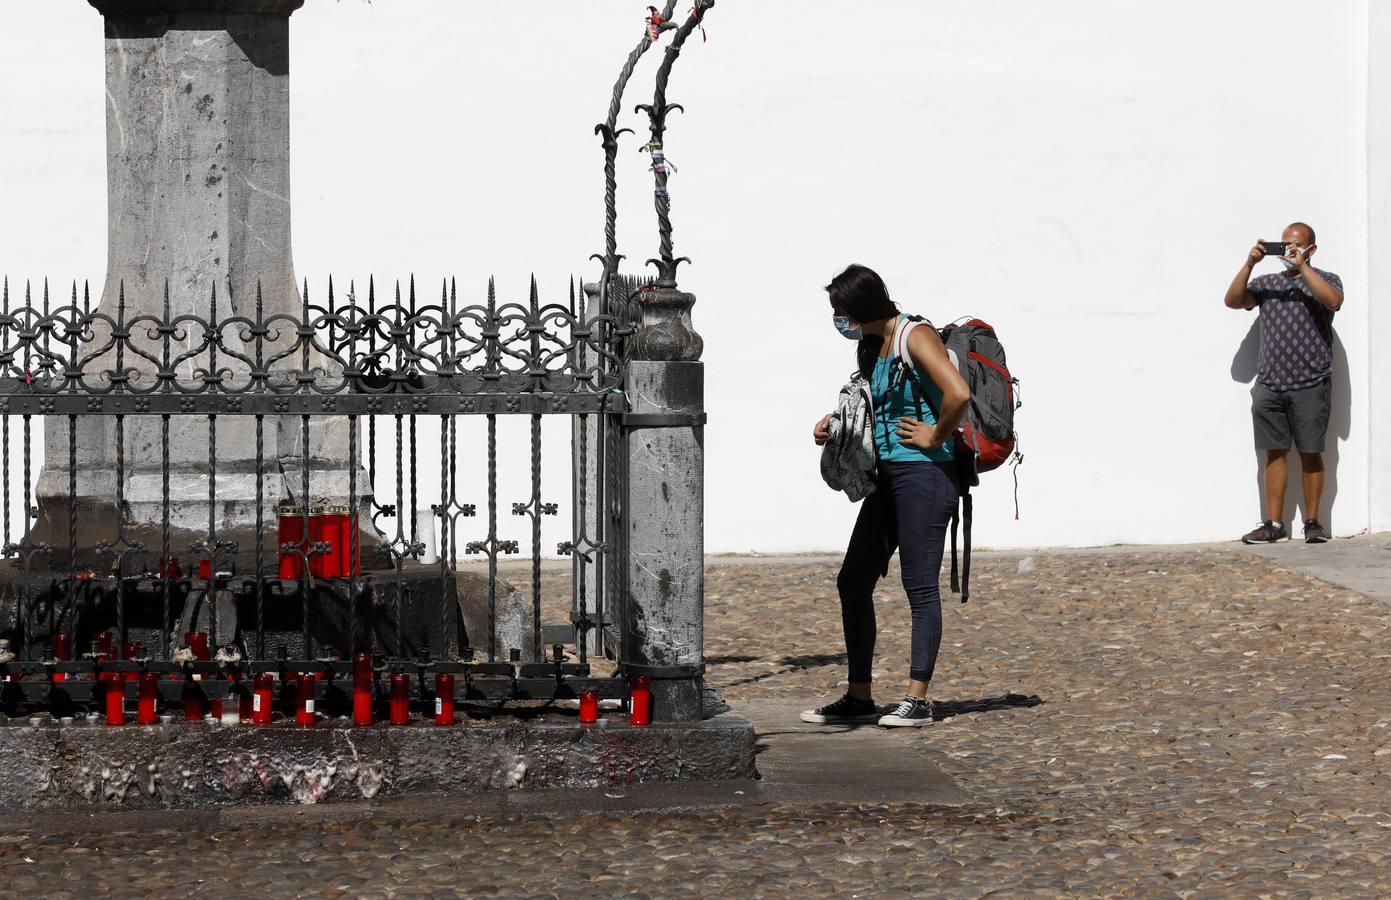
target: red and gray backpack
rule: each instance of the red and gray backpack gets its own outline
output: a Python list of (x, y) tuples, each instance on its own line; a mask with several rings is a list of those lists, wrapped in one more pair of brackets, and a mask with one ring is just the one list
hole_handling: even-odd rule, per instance
[[(952, 520), (952, 564), (951, 589), (961, 593), (963, 603), (969, 599), (969, 582), (972, 512), (971, 487), (979, 484), (979, 474), (995, 470), (1011, 460), (1016, 467), (1023, 459), (1017, 448), (1017, 436), (1014, 429), (1014, 413), (1021, 404), (1018, 398), (1018, 379), (1012, 376), (1007, 366), (1004, 348), (992, 326), (979, 319), (969, 318), (938, 330), (938, 334), (970, 390), (970, 399), (965, 417), (955, 435), (957, 462), (960, 474), (961, 507)], [(930, 397), (921, 396), (917, 379), (912, 375), (913, 363), (907, 348), (907, 335), (918, 325), (932, 325), (920, 317), (906, 316), (895, 337), (895, 353), (913, 389), (915, 402), (926, 402), (936, 418), (941, 415)], [(959, 584), (956, 542), (958, 521), (963, 529), (963, 560)]]

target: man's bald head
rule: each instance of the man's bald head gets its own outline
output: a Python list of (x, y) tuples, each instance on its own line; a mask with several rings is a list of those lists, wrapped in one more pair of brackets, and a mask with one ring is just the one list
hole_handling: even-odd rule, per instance
[(1316, 233), (1312, 226), (1302, 222), (1296, 222), (1289, 225), (1286, 230), (1287, 235), (1293, 234), (1294, 239), (1303, 247), (1308, 247), (1316, 244)]

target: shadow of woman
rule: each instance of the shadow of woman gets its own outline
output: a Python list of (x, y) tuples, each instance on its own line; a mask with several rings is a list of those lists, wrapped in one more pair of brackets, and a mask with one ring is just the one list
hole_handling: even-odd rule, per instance
[(933, 720), (940, 721), (964, 714), (996, 711), (1005, 709), (1035, 707), (1045, 702), (1037, 695), (1026, 695), (1010, 693), (997, 697), (990, 697), (977, 700), (933, 701)]
[[(1297, 453), (1291, 453), (1289, 482), (1283, 512), (1283, 522), (1300, 522), (1312, 515), (1317, 515), (1330, 534), (1336, 534), (1335, 511), (1339, 485), (1338, 481), (1340, 446), (1350, 436), (1352, 412), (1352, 389), (1348, 377), (1348, 359), (1346, 350), (1335, 329), (1333, 336), (1331, 408), (1324, 458), (1325, 468), (1325, 484), (1320, 511), (1310, 512), (1304, 504)], [(1230, 372), (1234, 382), (1250, 385), (1254, 382), (1257, 371), (1260, 335), (1260, 319), (1254, 318), (1248, 331), (1233, 357)], [(1264, 480), (1264, 451), (1253, 449), (1254, 473), (1260, 504), (1260, 518), (1264, 518), (1266, 495)], [(1296, 515), (1303, 509), (1303, 518)]]

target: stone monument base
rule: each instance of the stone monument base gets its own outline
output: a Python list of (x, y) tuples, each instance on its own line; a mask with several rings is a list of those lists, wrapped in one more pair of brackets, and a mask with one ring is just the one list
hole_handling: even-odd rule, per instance
[(623, 713), (612, 711), (595, 726), (580, 727), (575, 710), (536, 709), (511, 712), (467, 708), (453, 728), (422, 723), (351, 728), (345, 720), (325, 721), (313, 728), (297, 729), (291, 722), (259, 727), (180, 722), (155, 726), (29, 725), (18, 719), (0, 726), (0, 809), (73, 808), (85, 810), (187, 808), (250, 804), (310, 804), (433, 795), (471, 795), (495, 789), (604, 788), (665, 782), (730, 780), (755, 777), (755, 733), (750, 723), (707, 692), (705, 719), (691, 723), (659, 723), (643, 728), (629, 726)]

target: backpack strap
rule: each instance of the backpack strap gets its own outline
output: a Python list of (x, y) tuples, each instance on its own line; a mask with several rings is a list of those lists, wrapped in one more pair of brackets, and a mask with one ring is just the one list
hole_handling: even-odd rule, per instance
[(969, 584), (971, 556), (973, 505), (973, 499), (969, 490), (969, 485), (965, 485), (961, 497), (963, 534), (963, 553), (961, 587), (961, 600), (963, 604), (969, 601)]
[(904, 315), (901, 322), (896, 330), (894, 341), (894, 354), (900, 361), (903, 366), (910, 371), (915, 370), (916, 366), (908, 350), (907, 339), (912, 330), (921, 325), (930, 323), (919, 317)]
[[(958, 507), (953, 509), (950, 521), (951, 543), (951, 565), (950, 588), (953, 593), (959, 593), (963, 604), (969, 601), (969, 585), (971, 550), (971, 536), (973, 513), (973, 502), (969, 484), (963, 484)], [(962, 553), (959, 570), (957, 546), (958, 525), (961, 526), (963, 541)]]
[(960, 518), (959, 513), (959, 507), (953, 507), (950, 521), (951, 543), (951, 561), (950, 590), (954, 593), (959, 593), (960, 589), (958, 565), (957, 536)]
[(909, 382), (919, 422), (923, 420), (922, 409), (924, 400), (936, 419), (940, 419), (940, 412), (930, 398), (923, 393), (916, 375), (916, 365), (908, 348), (908, 335), (917, 327), (924, 325), (931, 327), (931, 323), (920, 317), (904, 315), (894, 335), (894, 355), (898, 361), (896, 368), (901, 376)]

